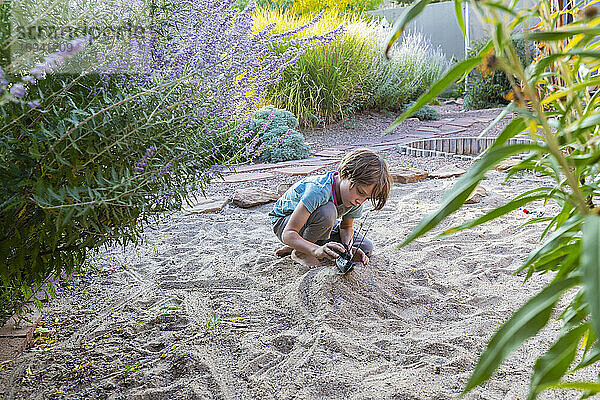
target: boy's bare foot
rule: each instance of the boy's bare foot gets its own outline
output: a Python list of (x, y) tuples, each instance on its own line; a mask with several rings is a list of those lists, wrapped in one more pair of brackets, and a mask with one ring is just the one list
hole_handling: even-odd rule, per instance
[(278, 249), (275, 253), (276, 256), (279, 257), (284, 257), (291, 254), (293, 250), (293, 248), (289, 246), (285, 245), (284, 246)]
[(295, 261), (304, 266), (310, 268), (317, 267), (321, 266), (321, 264), (317, 258), (311, 255), (295, 251), (294, 249), (291, 253), (291, 258)]

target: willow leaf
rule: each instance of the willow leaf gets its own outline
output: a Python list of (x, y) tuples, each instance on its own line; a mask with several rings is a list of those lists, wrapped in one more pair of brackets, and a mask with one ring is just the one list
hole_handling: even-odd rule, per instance
[(535, 260), (559, 246), (561, 242), (567, 239), (572, 238), (571, 231), (578, 229), (581, 224), (581, 220), (578, 213), (566, 221), (554, 232), (549, 236), (545, 244), (532, 251), (521, 267), (515, 272), (515, 274), (519, 273)]
[(517, 198), (501, 206), (496, 208), (480, 217), (463, 224), (445, 230), (440, 236), (443, 236), (454, 233), (477, 226), (502, 216), (516, 209), (536, 200), (542, 199), (547, 197), (547, 193), (542, 193), (530, 196)]
[[(569, 38), (576, 35), (582, 34), (592, 36), (596, 36), (600, 35), (600, 28), (581, 28), (577, 29), (568, 29), (549, 31), (528, 32), (527, 37), (530, 41), (539, 41), (543, 42), (552, 41), (561, 41)], [(514, 38), (521, 39), (525, 39), (525, 35), (518, 35)]]
[(580, 363), (573, 369), (576, 370), (586, 367), (595, 363), (600, 360), (600, 347), (597, 343), (584, 357)]
[[(463, 1), (461, 0), (454, 0), (454, 3), (456, 18), (460, 28), (463, 34), (463, 38), (467, 36), (463, 13), (462, 11), (462, 7)], [(466, 3), (466, 7), (470, 7), (468, 3)]]
[(534, 372), (531, 381), (531, 387), (528, 400), (532, 400), (536, 398), (542, 387), (548, 384), (557, 382), (561, 379), (573, 361), (577, 351), (578, 345), (588, 326), (585, 324), (574, 329), (560, 337), (543, 356), (537, 359), (534, 368)]
[(592, 394), (600, 392), (600, 383), (582, 382), (566, 382), (562, 383), (545, 385), (544, 389), (562, 389), (583, 390), (593, 392)]
[(407, 25), (420, 14), (431, 0), (419, 0), (409, 7), (404, 13), (404, 14), (397, 19), (392, 29), (385, 52), (386, 57), (388, 57), (388, 53), (393, 44), (397, 41), (406, 28)]
[(594, 215), (590, 215), (585, 218), (583, 225), (581, 265), (582, 273), (585, 277), (584, 284), (584, 297), (587, 303), (590, 314), (590, 321), (596, 335), (600, 337), (600, 267), (599, 263), (600, 257), (600, 216)]

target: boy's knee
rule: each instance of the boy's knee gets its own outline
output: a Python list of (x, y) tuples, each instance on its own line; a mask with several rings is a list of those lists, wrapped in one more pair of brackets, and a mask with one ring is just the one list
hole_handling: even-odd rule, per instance
[(317, 208), (311, 214), (301, 233), (302, 237), (309, 241), (314, 242), (329, 239), (331, 231), (335, 223), (337, 216), (337, 211), (332, 202), (331, 202)]
[(322, 225), (329, 226), (333, 227), (336, 221), (337, 217), (337, 211), (335, 206), (332, 201), (325, 204), (317, 208), (311, 215), (312, 222), (316, 224)]

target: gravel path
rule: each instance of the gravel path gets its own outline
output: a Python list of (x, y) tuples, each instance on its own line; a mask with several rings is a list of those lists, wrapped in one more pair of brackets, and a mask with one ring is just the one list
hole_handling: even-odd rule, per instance
[[(381, 112), (366, 112), (354, 116), (348, 120), (326, 126), (309, 129), (301, 129), (310, 147), (311, 155), (327, 148), (345, 148), (360, 144), (377, 142), (382, 140), (381, 134), (401, 113)], [(453, 164), (461, 168), (468, 168), (473, 161), (438, 157), (417, 157), (399, 154), (394, 148), (378, 151), (386, 160), (390, 168), (398, 166), (420, 168), (429, 172), (448, 164)], [(255, 187), (274, 189), (280, 184), (291, 184), (299, 180), (302, 176), (288, 176), (278, 173), (275, 178), (261, 180), (235, 183), (222, 183), (215, 181), (206, 189), (207, 196), (230, 197), (238, 188)], [(458, 104), (435, 106), (442, 118), (483, 117), (494, 117), (501, 113), (501, 109), (466, 111)], [(394, 132), (385, 139), (400, 139), (419, 136), (429, 137), (425, 134), (415, 130), (428, 122), (411, 119), (402, 122)], [(477, 136), (487, 127), (487, 123), (475, 123), (464, 131), (451, 135), (451, 137), (466, 136)], [(491, 128), (487, 136), (496, 136), (509, 123), (512, 114)], [(321, 174), (328, 170), (336, 169), (338, 165), (334, 164), (312, 174)], [(298, 165), (302, 165), (302, 160), (298, 160)], [(265, 172), (269, 170), (259, 170), (256, 172)]]

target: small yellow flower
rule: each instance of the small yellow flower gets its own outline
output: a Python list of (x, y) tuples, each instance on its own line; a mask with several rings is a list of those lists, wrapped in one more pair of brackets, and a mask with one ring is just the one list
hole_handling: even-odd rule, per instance
[(489, 53), (485, 55), (483, 59), (481, 64), (476, 68), (481, 74), (483, 78), (486, 78), (494, 73), (498, 67), (498, 60), (495, 54), (495, 50), (491, 49)]
[(582, 14), (584, 19), (589, 20), (597, 16), (598, 14), (598, 8), (594, 6), (588, 6), (581, 11)]
[(513, 88), (514, 89), (504, 95), (503, 98), (509, 101), (513, 101), (518, 107), (523, 108), (524, 108), (526, 103), (525, 100), (526, 100), (524, 95), (520, 87), (513, 87)]

